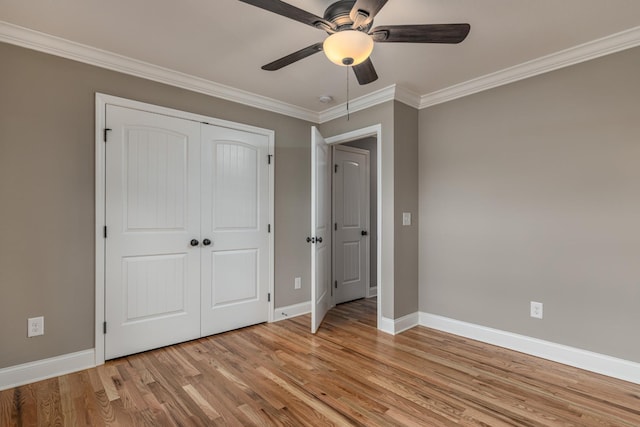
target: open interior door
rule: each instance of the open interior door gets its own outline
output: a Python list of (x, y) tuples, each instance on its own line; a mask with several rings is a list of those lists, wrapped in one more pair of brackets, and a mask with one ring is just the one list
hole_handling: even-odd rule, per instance
[(311, 234), (308, 239), (311, 245), (311, 279), (312, 319), (311, 330), (315, 334), (331, 305), (331, 228), (330, 224), (331, 218), (331, 153), (328, 145), (316, 127), (312, 127), (311, 196)]

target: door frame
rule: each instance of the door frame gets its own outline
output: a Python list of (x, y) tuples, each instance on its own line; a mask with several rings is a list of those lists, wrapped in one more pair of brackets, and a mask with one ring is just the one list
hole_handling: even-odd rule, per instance
[[(103, 329), (105, 318), (105, 245), (104, 230), (106, 218), (105, 213), (105, 194), (106, 177), (105, 148), (106, 108), (107, 104), (208, 124), (244, 131), (266, 136), (268, 140), (268, 154), (271, 160), (269, 171), (269, 193), (268, 224), (274, 225), (274, 191), (275, 163), (274, 148), (275, 132), (271, 130), (173, 109), (96, 92), (95, 97), (95, 323), (94, 327), (95, 341), (94, 355), (96, 367), (105, 363), (105, 345)], [(272, 322), (274, 318), (274, 248), (274, 230), (269, 235), (269, 258), (268, 291), (271, 296), (268, 311), (268, 322)]]
[[(370, 174), (370, 151), (341, 144), (331, 144), (332, 152), (332, 164), (336, 164), (336, 151), (350, 152), (363, 155), (366, 159), (366, 180), (365, 184), (366, 190), (367, 204), (369, 208), (366, 213), (365, 229), (369, 231), (372, 230), (370, 224), (371, 220), (370, 183), (371, 179)], [(370, 272), (370, 252), (371, 240), (369, 235), (365, 249), (365, 279), (366, 286), (364, 298), (368, 298), (370, 294), (371, 283)], [(336, 196), (336, 173), (332, 173), (331, 186), (332, 210), (332, 224), (336, 224), (336, 212), (337, 204), (335, 194)], [(336, 229), (332, 228), (333, 237), (332, 242), (332, 277), (331, 281), (333, 284), (337, 280), (336, 261)], [(332, 293), (332, 306), (336, 305), (337, 290)]]
[(376, 281), (377, 285), (377, 329), (388, 333), (388, 330), (383, 327), (382, 306), (382, 302), (385, 295), (385, 287), (381, 280), (382, 278), (382, 214), (382, 160), (381, 151), (382, 133), (382, 124), (374, 125), (325, 138), (326, 143), (333, 146), (334, 145), (353, 141), (369, 137), (375, 137), (376, 141), (377, 159), (377, 246), (377, 262), (376, 271), (377, 277)]

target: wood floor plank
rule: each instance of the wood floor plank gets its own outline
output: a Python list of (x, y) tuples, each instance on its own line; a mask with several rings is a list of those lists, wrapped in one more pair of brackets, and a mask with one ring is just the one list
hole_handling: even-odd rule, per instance
[(204, 397), (190, 384), (183, 386), (183, 388), (187, 393), (202, 410), (207, 415), (210, 420), (215, 420), (221, 417), (220, 413), (218, 413)]
[(376, 300), (371, 299), (342, 304), (330, 311), (317, 334), (309, 333), (310, 315), (302, 316), (270, 324), (264, 324), (110, 361), (100, 367), (0, 392), (0, 426), (251, 426), (421, 426), (438, 427), (461, 426), (605, 426), (640, 427), (640, 386), (427, 328), (417, 327), (394, 337), (376, 330)]
[(63, 425), (64, 416), (62, 410), (58, 378), (54, 378), (40, 382), (40, 387), (36, 387), (37, 411), (38, 420), (43, 420), (48, 425)]
[(14, 389), (14, 402), (16, 406), (17, 414), (16, 418), (18, 425), (37, 425), (40, 421), (38, 417), (38, 409), (37, 411), (38, 403), (36, 393), (36, 389), (45, 383), (39, 382)]
[(13, 425), (17, 424), (18, 413), (20, 404), (14, 401), (16, 393), (19, 393), (18, 389), (12, 389), (8, 390), (0, 391), (0, 426), (9, 425)]
[(66, 375), (58, 378), (59, 387), (62, 412), (65, 423), (76, 425), (86, 425), (87, 409), (83, 406), (76, 407), (76, 401), (81, 398), (81, 391), (79, 387), (75, 387), (71, 385), (74, 379), (75, 375)]

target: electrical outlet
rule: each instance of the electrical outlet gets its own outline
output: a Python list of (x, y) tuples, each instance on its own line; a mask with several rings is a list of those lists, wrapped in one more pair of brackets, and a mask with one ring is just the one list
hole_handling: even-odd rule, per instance
[(543, 317), (543, 303), (531, 301), (530, 306), (530, 316), (534, 318), (537, 318), (542, 319)]
[(294, 289), (301, 289), (301, 278), (299, 277), (295, 277), (294, 282)]
[(37, 336), (44, 335), (44, 317), (40, 316), (41, 317), (29, 318), (28, 321), (28, 337), (32, 337)]

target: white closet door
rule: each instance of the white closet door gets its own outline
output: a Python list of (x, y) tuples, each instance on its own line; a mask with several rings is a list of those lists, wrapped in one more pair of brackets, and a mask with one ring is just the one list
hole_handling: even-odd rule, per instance
[(331, 305), (331, 187), (331, 152), (329, 146), (316, 127), (312, 127), (311, 196), (311, 266), (311, 291), (312, 320), (311, 327), (312, 333), (316, 333)]
[(107, 105), (106, 122), (111, 131), (106, 146), (106, 223), (109, 235), (105, 241), (105, 316), (108, 330), (105, 336), (105, 358), (109, 359), (200, 337), (200, 251), (198, 245), (192, 247), (191, 240), (200, 238), (200, 123), (145, 112)]
[(202, 317), (201, 330), (203, 336), (268, 321), (269, 236), (267, 227), (269, 202), (268, 136), (216, 126), (202, 125), (202, 237), (203, 241), (202, 258)]

